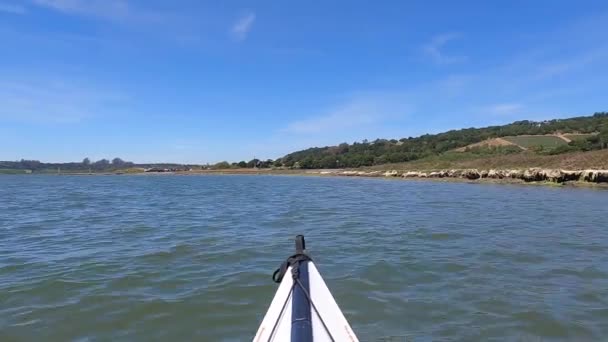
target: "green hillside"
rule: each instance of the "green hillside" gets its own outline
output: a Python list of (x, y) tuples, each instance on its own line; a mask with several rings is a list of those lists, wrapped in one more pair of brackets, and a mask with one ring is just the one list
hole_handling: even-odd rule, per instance
[[(433, 135), (427, 134), (422, 136), (388, 140), (384, 139), (340, 144), (336, 146), (317, 147), (291, 153), (280, 159), (279, 163), (287, 167), (306, 168), (337, 168), (379, 165), (390, 163), (399, 163), (422, 159), (423, 158), (453, 154), (453, 150), (489, 139), (501, 137), (512, 139), (519, 145), (530, 148), (540, 154), (556, 154), (577, 151), (587, 151), (608, 148), (608, 113), (602, 112), (589, 116), (550, 120), (541, 122), (529, 121), (519, 121), (507, 125), (455, 130)], [(472, 149), (466, 153), (490, 155), (500, 155), (520, 153), (517, 148), (505, 146)], [(557, 132), (590, 134), (585, 139), (576, 139), (569, 143), (558, 137), (543, 136)], [(463, 157), (461, 153), (457, 158)]]

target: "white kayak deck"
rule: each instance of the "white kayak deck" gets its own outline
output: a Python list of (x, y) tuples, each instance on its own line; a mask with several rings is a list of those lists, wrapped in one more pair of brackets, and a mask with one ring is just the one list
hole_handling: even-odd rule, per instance
[[(328, 342), (332, 341), (320, 318), (322, 318), (334, 341), (343, 341), (358, 342), (357, 338), (317, 269), (312, 261), (308, 261), (308, 267), (310, 294), (313, 303), (318, 311), (311, 307), (312, 329), (314, 342)], [(291, 265), (287, 271), (255, 336), (252, 342), (281, 341), (287, 342), (291, 340), (292, 311), (291, 296), (293, 281), (291, 274)], [(277, 325), (273, 334), (272, 332), (276, 323)]]

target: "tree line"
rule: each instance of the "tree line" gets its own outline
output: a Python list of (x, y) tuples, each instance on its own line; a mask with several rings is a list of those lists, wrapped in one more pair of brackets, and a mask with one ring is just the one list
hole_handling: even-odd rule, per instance
[(255, 158), (249, 161), (231, 162), (224, 161), (211, 165), (197, 165), (187, 164), (187, 165), (168, 163), (137, 164), (130, 161), (125, 161), (118, 157), (111, 160), (105, 158), (95, 161), (91, 161), (88, 157), (79, 162), (55, 163), (44, 163), (37, 160), (30, 160), (22, 159), (19, 161), (0, 161), (0, 169), (27, 170), (34, 172), (55, 172), (59, 171), (74, 172), (84, 172), (93, 171), (97, 172), (122, 170), (130, 168), (181, 170), (198, 169), (224, 169), (247, 168), (268, 168), (281, 166), (280, 161), (273, 161), (272, 159), (262, 160)]
[(262, 160), (255, 158), (249, 161), (231, 162), (225, 161), (220, 162), (208, 167), (214, 169), (226, 169), (247, 168), (263, 168), (282, 167), (280, 160), (275, 161), (271, 159)]
[(52, 163), (44, 163), (37, 160), (30, 160), (22, 159), (19, 161), (0, 161), (0, 168), (11, 169), (36, 171), (57, 169), (69, 171), (81, 171), (88, 170), (103, 171), (127, 168), (136, 165), (131, 162), (122, 160), (121, 158), (115, 158), (111, 160), (103, 159), (96, 161), (92, 161), (88, 158), (84, 158), (82, 162)]
[[(224, 161), (211, 165), (187, 165), (164, 163), (138, 164), (118, 158), (93, 161), (85, 157), (81, 162), (59, 163), (43, 163), (36, 160), (0, 161), (0, 169), (30, 170), (34, 172), (45, 170), (86, 171), (115, 171), (134, 167), (143, 168), (155, 168), (181, 170), (192, 169), (274, 168), (279, 167), (312, 169), (317, 168), (349, 168), (411, 161), (427, 157), (440, 155), (471, 144), (498, 137), (525, 135), (541, 135), (557, 133), (595, 133), (584, 139), (576, 139), (567, 144), (551, 149), (531, 149), (534, 153), (555, 154), (577, 151), (587, 151), (608, 148), (608, 112), (601, 112), (588, 116), (550, 120), (540, 122), (524, 120), (505, 125), (455, 130), (437, 134), (427, 134), (417, 137), (411, 137), (399, 139), (377, 139), (373, 141), (364, 140), (350, 144), (343, 143), (336, 146), (316, 147), (291, 153), (281, 158), (262, 160), (255, 158), (248, 161), (232, 162)], [(484, 155), (517, 153), (522, 152), (517, 148), (506, 146), (470, 149), (468, 153)]]
[[(344, 143), (336, 146), (316, 147), (288, 154), (278, 161), (286, 167), (313, 169), (318, 168), (338, 168), (368, 166), (389, 163), (405, 162), (442, 154), (475, 143), (494, 138), (521, 135), (539, 135), (552, 134), (557, 132), (566, 133), (599, 133), (585, 139), (575, 140), (564, 146), (551, 150), (539, 151), (538, 153), (556, 154), (575, 151), (585, 151), (608, 148), (608, 112), (598, 112), (591, 116), (576, 117), (567, 119), (556, 119), (539, 122), (526, 120), (514, 122), (506, 125), (481, 128), (470, 128), (450, 131), (438, 134), (427, 134), (417, 137), (409, 137), (398, 140), (377, 139), (371, 142), (366, 140), (350, 144)], [(494, 148), (484, 152), (499, 153), (515, 153), (514, 149), (504, 148)]]

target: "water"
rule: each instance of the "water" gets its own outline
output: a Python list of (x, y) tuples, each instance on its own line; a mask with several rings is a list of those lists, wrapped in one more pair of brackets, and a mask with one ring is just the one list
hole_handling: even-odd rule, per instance
[(501, 341), (600, 340), (608, 336), (608, 192), (599, 190), (366, 179), (260, 176), (1, 176), (0, 181), (0, 340), (90, 341), (105, 340), (163, 340), (250, 341), (276, 289), (269, 276), (293, 250), (293, 237), (300, 232), (306, 235), (310, 252), (361, 341), (486, 341), (494, 338)]

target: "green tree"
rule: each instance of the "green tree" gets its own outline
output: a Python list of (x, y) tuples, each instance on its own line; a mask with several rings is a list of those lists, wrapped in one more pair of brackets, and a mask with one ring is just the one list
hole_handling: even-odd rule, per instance
[(122, 166), (126, 163), (120, 158), (117, 157), (113, 159), (111, 163), (112, 163), (113, 166)]
[(258, 167), (259, 165), (260, 160), (255, 158), (253, 159), (248, 162), (247, 163), (247, 167), (251, 168)]
[(227, 169), (231, 168), (231, 166), (229, 162), (225, 161), (221, 161), (213, 165), (213, 168), (216, 169)]
[(604, 148), (602, 149), (608, 148), (608, 125), (606, 125), (603, 129), (598, 136), (601, 146), (600, 148)]

